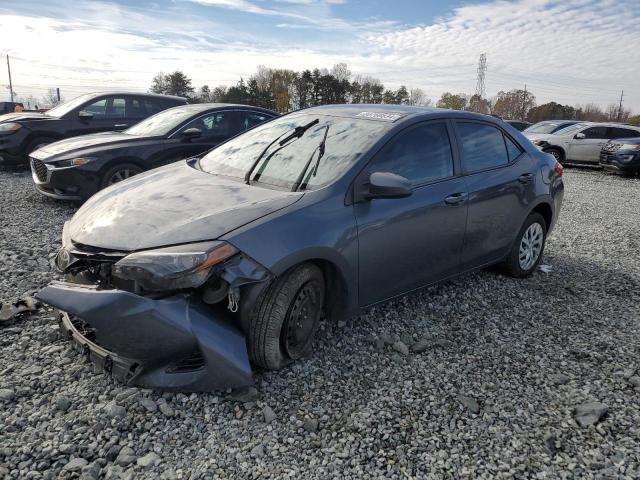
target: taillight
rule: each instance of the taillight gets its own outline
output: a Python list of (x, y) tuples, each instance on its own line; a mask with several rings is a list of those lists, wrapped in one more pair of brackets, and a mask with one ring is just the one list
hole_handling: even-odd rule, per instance
[(556, 162), (554, 169), (554, 170), (558, 177), (562, 177), (564, 172), (564, 168), (563, 167), (559, 162)]

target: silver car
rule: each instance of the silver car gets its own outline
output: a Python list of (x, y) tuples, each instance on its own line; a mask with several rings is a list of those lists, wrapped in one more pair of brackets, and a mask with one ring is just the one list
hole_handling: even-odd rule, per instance
[(614, 139), (632, 138), (640, 136), (640, 128), (621, 124), (611, 123), (582, 122), (574, 124), (550, 134), (537, 134), (526, 131), (522, 133), (529, 138), (540, 150), (552, 154), (560, 162), (598, 165), (602, 148), (609, 140)]

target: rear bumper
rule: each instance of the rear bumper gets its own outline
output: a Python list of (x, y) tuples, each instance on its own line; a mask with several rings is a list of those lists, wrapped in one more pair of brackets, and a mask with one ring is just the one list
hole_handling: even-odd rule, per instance
[(151, 298), (120, 290), (101, 290), (93, 286), (86, 286), (62, 282), (54, 282), (35, 295), (38, 299), (62, 310), (60, 322), (64, 331), (96, 366), (107, 371), (118, 380), (127, 384), (163, 390), (198, 391), (221, 390), (253, 384), (253, 379), (244, 336), (225, 310), (211, 307), (184, 293), (162, 298)]

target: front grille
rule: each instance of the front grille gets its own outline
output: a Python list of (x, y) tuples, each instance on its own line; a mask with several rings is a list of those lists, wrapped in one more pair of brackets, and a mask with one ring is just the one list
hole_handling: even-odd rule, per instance
[(96, 341), (95, 329), (87, 323), (79, 318), (75, 316), (70, 316), (71, 323), (75, 328), (83, 337), (92, 342), (95, 343)]
[(32, 167), (39, 181), (43, 182), (47, 182), (47, 169), (45, 165), (42, 161), (37, 159), (31, 158)]
[(622, 144), (618, 143), (608, 142), (603, 146), (602, 151), (607, 152), (615, 152), (619, 150), (622, 146)]
[(184, 358), (175, 364), (166, 369), (168, 373), (184, 373), (194, 371), (199, 369), (203, 367), (205, 362), (204, 358), (200, 350), (196, 350), (189, 356)]

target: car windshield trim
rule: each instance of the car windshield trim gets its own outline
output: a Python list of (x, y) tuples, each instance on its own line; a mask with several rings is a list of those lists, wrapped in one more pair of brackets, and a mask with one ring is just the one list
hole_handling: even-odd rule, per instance
[(60, 118), (88, 101), (95, 98), (97, 102), (98, 97), (92, 94), (84, 94), (86, 95), (81, 95), (67, 102), (60, 104), (44, 113), (49, 116)]

